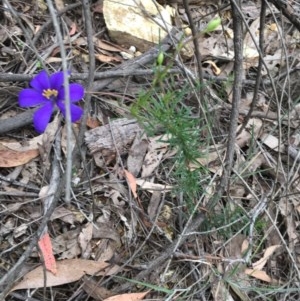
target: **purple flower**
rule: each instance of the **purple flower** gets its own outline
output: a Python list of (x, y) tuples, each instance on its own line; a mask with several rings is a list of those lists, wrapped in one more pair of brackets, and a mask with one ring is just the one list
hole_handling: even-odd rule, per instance
[[(34, 112), (33, 118), (34, 126), (37, 132), (41, 133), (45, 131), (55, 107), (57, 106), (66, 118), (64, 83), (64, 73), (60, 71), (49, 76), (46, 71), (43, 70), (32, 79), (30, 83), (31, 88), (23, 89), (19, 94), (19, 105), (22, 107), (30, 107), (39, 105), (41, 107)], [(84, 95), (84, 89), (82, 85), (74, 83), (70, 83), (69, 86), (71, 121), (74, 122), (81, 118), (83, 111), (80, 107), (74, 104), (82, 99)]]

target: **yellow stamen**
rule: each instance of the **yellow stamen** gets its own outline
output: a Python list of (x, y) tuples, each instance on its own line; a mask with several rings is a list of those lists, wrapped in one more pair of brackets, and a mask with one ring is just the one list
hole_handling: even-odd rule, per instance
[(48, 90), (43, 90), (43, 91), (42, 95), (48, 99), (50, 99), (52, 96), (57, 97), (58, 93), (58, 91), (54, 89), (46, 89)]

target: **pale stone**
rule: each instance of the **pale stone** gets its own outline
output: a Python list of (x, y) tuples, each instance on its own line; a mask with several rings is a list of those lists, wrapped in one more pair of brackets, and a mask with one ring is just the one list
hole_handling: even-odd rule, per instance
[(103, 7), (103, 11), (106, 24), (110, 37), (120, 45), (127, 47), (127, 48), (133, 45), (140, 51), (146, 51), (150, 47), (160, 43), (167, 34), (167, 28), (171, 29), (171, 16), (167, 9), (166, 9), (154, 1), (150, 0), (120, 0), (116, 1), (112, 0), (104, 0)]

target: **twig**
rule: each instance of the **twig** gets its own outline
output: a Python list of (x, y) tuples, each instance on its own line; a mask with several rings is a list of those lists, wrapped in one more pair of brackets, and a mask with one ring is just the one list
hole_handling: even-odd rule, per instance
[(239, 136), (247, 125), (250, 119), (255, 107), (257, 102), (259, 89), (261, 84), (262, 72), (263, 61), (264, 53), (264, 29), (266, 22), (266, 10), (267, 6), (266, 4), (266, 0), (262, 0), (260, 15), (260, 21), (259, 42), (259, 47), (261, 52), (259, 56), (259, 61), (257, 71), (257, 75), (256, 82), (253, 94), (253, 96), (249, 111), (245, 117), (242, 125), (237, 134), (237, 136)]
[(50, 12), (54, 27), (60, 47), (60, 50), (62, 62), (62, 67), (64, 75), (64, 91), (65, 95), (64, 99), (65, 103), (66, 118), (67, 138), (67, 144), (66, 167), (66, 179), (65, 200), (66, 204), (70, 204), (71, 194), (72, 166), (72, 149), (70, 141), (71, 141), (72, 133), (71, 114), (70, 97), (69, 82), (67, 60), (66, 51), (64, 45), (64, 43), (57, 17), (53, 4), (51, 0), (47, 0), (48, 7)]
[(289, 145), (288, 148), (288, 152), (289, 156), (293, 158), (295, 162), (298, 162), (299, 164), (300, 160), (300, 151), (297, 150), (293, 145)]
[(33, 190), (34, 191), (39, 191), (41, 190), (36, 187), (34, 187), (30, 185), (25, 184), (14, 179), (13, 179), (3, 176), (0, 173), (0, 182), (1, 184), (1, 180), (11, 184), (17, 186)]
[(239, 104), (241, 97), (243, 69), (243, 40), (242, 19), (237, 6), (241, 6), (241, 0), (231, 0), (232, 14), (233, 19), (234, 41), (234, 50), (235, 56), (234, 67), (234, 71), (233, 96), (231, 113), (230, 118), (230, 124), (226, 155), (224, 168), (220, 183), (219, 188), (216, 193), (217, 194), (215, 198), (211, 203), (210, 206), (214, 206), (215, 202), (217, 202), (223, 194), (226, 189), (228, 185), (233, 162), (234, 153), (236, 136), (237, 124), (239, 112)]
[[(90, 11), (90, 2), (87, 0), (82, 1), (83, 6), (83, 10), (85, 22), (86, 31), (88, 44), (89, 58), (89, 70), (88, 77), (86, 83), (86, 90), (91, 91), (93, 86), (95, 69), (95, 58), (94, 49), (93, 36), (92, 19)], [(85, 158), (84, 154), (85, 148), (83, 144), (84, 140), (84, 133), (86, 132), (87, 126), (86, 127), (87, 120), (90, 110), (91, 97), (92, 95), (88, 93), (85, 96), (84, 113), (81, 120), (81, 125), (79, 131), (77, 140), (78, 146), (73, 152), (74, 164), (77, 165), (79, 164), (81, 157)]]
[(250, 217), (249, 233), (248, 237), (249, 241), (249, 245), (245, 259), (246, 263), (249, 263), (252, 256), (254, 229), (255, 224), (258, 217), (266, 210), (267, 204), (267, 196), (263, 194), (260, 199), (258, 204), (252, 209), (249, 215)]
[[(199, 90), (199, 94), (200, 98), (199, 99), (200, 103), (204, 103), (205, 98), (204, 97), (204, 84), (203, 77), (202, 64), (202, 60), (200, 51), (197, 37), (197, 33), (198, 33), (195, 27), (193, 19), (191, 14), (189, 5), (188, 0), (183, 0), (183, 5), (185, 9), (186, 14), (188, 18), (189, 23), (192, 33), (193, 38), (193, 42), (195, 50), (197, 65), (200, 91)], [(200, 113), (200, 104), (198, 108), (198, 113)]]
[(0, 135), (2, 135), (10, 131), (21, 128), (22, 127), (27, 125), (32, 124), (33, 113), (34, 113), (36, 109), (31, 109), (17, 115), (16, 116), (0, 120)]
[[(84, 135), (86, 131), (87, 127), (87, 121), (90, 110), (92, 94), (88, 93), (85, 96), (84, 113), (81, 120), (81, 124), (78, 135), (76, 139), (77, 148), (75, 148), (72, 155), (74, 160), (74, 165), (79, 165), (82, 161), (84, 168), (85, 178), (88, 179), (88, 183), (91, 195), (93, 207), (94, 212), (95, 201), (94, 196), (93, 189), (91, 184), (90, 175), (87, 168), (86, 159), (86, 145), (84, 145)], [(87, 91), (92, 91), (95, 75), (95, 59), (93, 38), (93, 34), (92, 21), (90, 3), (88, 0), (82, 0), (83, 10), (88, 44), (89, 56), (89, 72), (87, 75), (87, 79), (85, 87)]]
[[(137, 69), (126, 69), (118, 70), (118, 66), (110, 70), (99, 72), (94, 72), (94, 79), (98, 80), (102, 79), (123, 77), (130, 76), (149, 76), (155, 74), (155, 70), (147, 69), (139, 69), (137, 66)], [(20, 74), (0, 73), (0, 82), (17, 82), (30, 81), (36, 75), (32, 74)], [(205, 74), (203, 76), (204, 79), (218, 83), (220, 83), (228, 81), (228, 77), (217, 76), (213, 76)], [(90, 73), (72, 73), (69, 78), (72, 80), (86, 80)], [(242, 83), (243, 85), (256, 86), (256, 81), (254, 80), (243, 79)], [(167, 73), (172, 74), (177, 73), (181, 73), (184, 71), (180, 68), (172, 68), (167, 70)], [(283, 72), (272, 80), (279, 81), (282, 79), (286, 78), (288, 72)], [(263, 80), (261, 84), (265, 87), (272, 86), (272, 82), (269, 80)], [(300, 70), (299, 68), (289, 69), (289, 75)], [(130, 63), (131, 61), (125, 61)]]
[[(0, 191), (0, 196), (7, 196), (20, 197), (24, 198), (25, 197), (31, 197), (36, 198), (38, 197), (38, 193), (30, 192), (17, 191), (13, 192), (9, 191), (6, 192)], [(16, 202), (15, 198), (14, 200), (13, 198), (12, 202)]]
[[(94, 79), (100, 80), (101, 79), (114, 78), (130, 76), (139, 76), (137, 75), (145, 76), (154, 75), (156, 70), (146, 69), (139, 69), (131, 70), (133, 69), (128, 70), (126, 69), (122, 70), (118, 70), (119, 67), (117, 67), (107, 71), (97, 72), (94, 73)], [(15, 81), (17, 82), (30, 81), (36, 75), (32, 74), (20, 74), (0, 73), (0, 82), (11, 82)], [(89, 73), (71, 73), (69, 78), (72, 80), (87, 80), (89, 76)], [(172, 68), (167, 70), (168, 74), (180, 73), (182, 69), (176, 68)], [(222, 78), (220, 81), (224, 81), (229, 79)], [(252, 80), (249, 84), (255, 84)], [(214, 79), (218, 82), (218, 77)], [(207, 79), (213, 80), (213, 78), (209, 78)], [(130, 62), (129, 60), (125, 63)]]

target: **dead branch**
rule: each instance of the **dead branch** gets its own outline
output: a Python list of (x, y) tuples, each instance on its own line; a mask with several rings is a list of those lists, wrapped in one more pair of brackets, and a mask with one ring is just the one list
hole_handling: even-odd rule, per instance
[[(239, 112), (239, 104), (241, 97), (242, 84), (243, 68), (243, 33), (242, 26), (243, 22), (238, 8), (236, 7), (242, 5), (240, 0), (237, 1), (231, 0), (232, 13), (233, 17), (234, 43), (234, 51), (235, 55), (234, 66), (234, 75), (235, 73), (233, 88), (233, 96), (231, 113), (230, 118), (230, 125), (228, 138), (227, 145), (227, 149), (224, 169), (217, 194), (216, 200), (220, 199), (224, 192), (227, 188), (233, 163), (236, 136), (237, 124)], [(214, 199), (213, 203), (216, 201)]]

